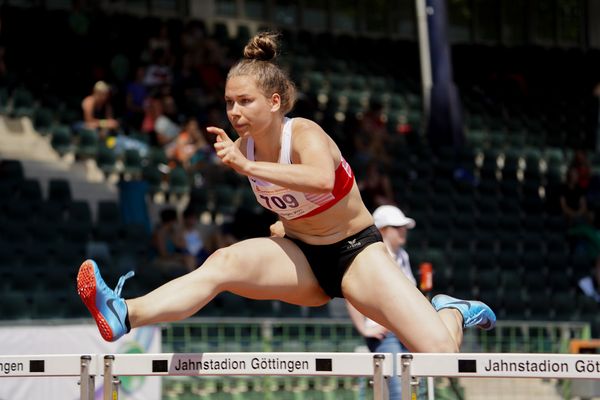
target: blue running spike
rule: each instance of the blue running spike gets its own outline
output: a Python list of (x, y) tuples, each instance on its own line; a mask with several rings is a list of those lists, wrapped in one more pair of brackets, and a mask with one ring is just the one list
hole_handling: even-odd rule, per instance
[(99, 269), (95, 261), (91, 260), (86, 260), (81, 265), (78, 273), (77, 280), (78, 293), (81, 298), (93, 317), (103, 338), (107, 341), (111, 342), (116, 340), (128, 332), (125, 321), (127, 316), (127, 306), (124, 299), (120, 296), (125, 280), (134, 275), (133, 270), (120, 278), (115, 290), (110, 289), (101, 277)]
[(437, 311), (448, 308), (453, 308), (459, 311), (463, 317), (463, 326), (464, 328), (476, 326), (484, 330), (490, 330), (494, 328), (496, 324), (496, 315), (490, 307), (481, 301), (457, 299), (447, 295), (440, 294), (435, 296), (432, 300), (432, 304)]

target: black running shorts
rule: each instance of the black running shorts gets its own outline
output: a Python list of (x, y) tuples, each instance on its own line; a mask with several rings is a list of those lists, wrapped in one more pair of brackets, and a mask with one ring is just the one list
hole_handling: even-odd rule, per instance
[(286, 238), (295, 243), (301, 250), (307, 259), (310, 266), (319, 284), (326, 294), (332, 298), (337, 297), (344, 297), (342, 293), (341, 286), (342, 279), (349, 266), (357, 255), (370, 244), (383, 241), (381, 235), (377, 228), (373, 225), (355, 234), (336, 243), (325, 245), (312, 245), (286, 236)]

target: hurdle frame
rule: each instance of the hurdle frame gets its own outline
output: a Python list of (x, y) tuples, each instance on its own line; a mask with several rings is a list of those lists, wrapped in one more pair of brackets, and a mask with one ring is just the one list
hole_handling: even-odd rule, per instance
[[(103, 400), (118, 400), (119, 376), (266, 376), (371, 376), (373, 380), (373, 390), (374, 400), (389, 400), (387, 379), (393, 375), (393, 353), (315, 353), (265, 352), (263, 353), (169, 353), (147, 354), (120, 354), (104, 356), (104, 377)], [(288, 366), (287, 370), (271, 366), (277, 363)], [(265, 369), (256, 365), (269, 365)]]
[(416, 385), (415, 377), (485, 378), (503, 378), (570, 379), (591, 379), (600, 380), (600, 355), (580, 354), (524, 353), (408, 353), (397, 355), (397, 361), (401, 368), (396, 372), (400, 375), (402, 382), (402, 400), (412, 400), (413, 390)]
[(95, 396), (95, 378), (98, 374), (97, 355), (86, 354), (82, 355), (76, 354), (49, 354), (47, 355), (0, 355), (0, 363), (2, 366), (0, 377), (14, 378), (37, 377), (80, 377), (78, 382), (80, 395), (81, 400), (94, 400)]
[[(593, 354), (537, 353), (403, 353), (395, 355), (388, 353), (327, 353), (258, 352), (254, 353), (181, 353), (77, 355), (72, 354), (30, 355), (0, 355), (0, 377), (79, 377), (80, 398), (84, 400), (94, 399), (95, 377), (103, 374), (103, 395), (105, 400), (118, 400), (120, 376), (353, 376), (367, 376), (372, 377), (374, 400), (385, 400), (389, 398), (387, 379), (395, 374), (401, 378), (403, 400), (412, 400), (418, 377), (479, 378), (587, 379), (600, 380), (600, 355)], [(397, 367), (394, 372), (394, 356)]]

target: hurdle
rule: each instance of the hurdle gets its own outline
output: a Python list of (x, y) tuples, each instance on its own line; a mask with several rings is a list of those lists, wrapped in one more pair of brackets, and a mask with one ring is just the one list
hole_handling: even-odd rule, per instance
[(94, 400), (94, 379), (98, 372), (96, 355), (68, 355), (16, 355), (0, 356), (0, 377), (80, 377), (80, 398), (83, 400)]
[(119, 376), (344, 376), (348, 377), (367, 376), (372, 378), (374, 400), (388, 400), (387, 379), (395, 374), (402, 379), (402, 400), (411, 400), (416, 382), (415, 378), (425, 377), (476, 378), (524, 378), (589, 379), (600, 380), (600, 355), (581, 354), (521, 353), (406, 353), (395, 355), (398, 370), (394, 371), (394, 356), (389, 353), (264, 353), (178, 353), (79, 355), (14, 355), (0, 356), (0, 377), (80, 377), (80, 398), (86, 400), (94, 399), (94, 378), (103, 375), (103, 399), (108, 400), (118, 399)]
[(373, 394), (375, 400), (388, 400), (387, 380), (393, 373), (393, 355), (389, 353), (309, 353), (265, 352), (263, 353), (169, 353), (147, 354), (123, 354), (105, 355), (103, 366), (104, 384), (103, 391), (105, 400), (118, 399), (118, 384), (120, 376), (232, 376), (253, 376), (257, 375), (280, 376), (369, 376), (373, 378)]
[(402, 386), (402, 400), (411, 400), (414, 386), (418, 383), (412, 378), (419, 377), (442, 377), (531, 378), (586, 379), (600, 379), (600, 355), (534, 353), (536, 354), (518, 353), (408, 353), (397, 355), (398, 374), (401, 378)]

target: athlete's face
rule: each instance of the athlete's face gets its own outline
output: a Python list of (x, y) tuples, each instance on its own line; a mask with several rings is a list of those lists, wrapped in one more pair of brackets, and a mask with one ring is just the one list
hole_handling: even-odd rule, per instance
[(242, 75), (232, 77), (227, 81), (225, 91), (225, 99), (228, 118), (233, 127), (241, 137), (257, 133), (265, 129), (273, 120), (275, 113), (279, 110), (280, 100), (278, 93), (266, 98), (264, 94), (257, 86), (254, 78)]

